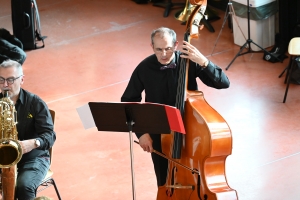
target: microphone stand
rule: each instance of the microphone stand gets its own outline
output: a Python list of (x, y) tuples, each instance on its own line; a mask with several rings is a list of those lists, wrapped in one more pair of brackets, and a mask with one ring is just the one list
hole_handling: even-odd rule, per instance
[[(250, 37), (250, 11), (249, 0), (247, 0), (247, 13), (248, 31), (248, 38), (245, 43), (240, 49), (240, 50), (233, 59), (230, 63), (225, 69), (228, 70), (231, 65), (235, 60), (237, 57), (248, 53), (259, 53), (264, 52), (271, 56), (272, 56), (281, 62), (283, 61), (281, 60), (263, 48), (254, 42), (253, 41)], [(264, 51), (254, 51), (252, 50), (250, 44), (252, 43)], [(247, 46), (248, 46), (248, 51), (241, 53)]]

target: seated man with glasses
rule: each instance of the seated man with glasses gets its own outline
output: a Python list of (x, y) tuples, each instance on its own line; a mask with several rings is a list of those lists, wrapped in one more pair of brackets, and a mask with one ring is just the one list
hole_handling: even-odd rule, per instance
[[(24, 200), (34, 199), (36, 195), (36, 189), (47, 174), (50, 164), (50, 156), (48, 151), (50, 147), (52, 147), (56, 139), (56, 135), (53, 129), (53, 122), (48, 108), (45, 102), (39, 97), (21, 88), (21, 86), (24, 82), (24, 78), (22, 66), (18, 62), (11, 60), (6, 60), (0, 64), (0, 88), (2, 93), (0, 95), (0, 102), (3, 103), (2, 99), (6, 90), (9, 98), (12, 100), (18, 115), (14, 117), (17, 119), (17, 137), (23, 153), (21, 158), (17, 165), (17, 175), (15, 199)], [(2, 185), (3, 189), (7, 186), (3, 183)]]
[[(228, 88), (230, 84), (228, 78), (220, 67), (217, 66), (210, 61), (203, 55), (194, 46), (184, 40), (181, 51), (177, 51), (178, 43), (175, 32), (168, 28), (162, 27), (153, 31), (151, 35), (151, 44), (154, 54), (153, 54), (141, 61), (132, 74), (127, 87), (121, 98), (121, 102), (140, 102), (142, 99), (142, 92), (145, 91), (145, 101), (148, 102), (175, 106), (176, 100), (178, 78), (180, 66), (182, 58), (189, 59), (188, 82), (188, 90), (197, 90), (198, 88), (196, 80), (197, 77), (207, 86), (219, 89)], [(168, 160), (152, 152), (155, 150), (161, 152), (161, 134), (136, 133), (136, 135), (139, 139), (139, 144), (143, 150), (151, 153), (157, 180), (157, 185), (161, 186), (165, 184), (166, 180), (168, 165)]]

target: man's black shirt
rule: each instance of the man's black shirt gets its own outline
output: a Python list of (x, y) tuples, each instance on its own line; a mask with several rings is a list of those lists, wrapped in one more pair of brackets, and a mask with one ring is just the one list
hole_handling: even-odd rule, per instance
[[(18, 140), (38, 139), (40, 142), (40, 147), (37, 148), (27, 153), (23, 154), (21, 159), (18, 165), (27, 160), (40, 156), (45, 157), (49, 157), (48, 149), (53, 146), (56, 139), (56, 135), (53, 129), (53, 124), (51, 115), (45, 102), (39, 97), (21, 88), (19, 98), (16, 103), (15, 108), (17, 112), (17, 124)], [(4, 94), (0, 93), (0, 98), (2, 98)], [(29, 102), (30, 96), (32, 100)], [(28, 103), (31, 105), (27, 106)]]
[[(145, 89), (145, 102), (157, 103), (166, 105), (175, 106), (176, 101), (177, 85), (179, 73), (181, 59), (179, 51), (175, 51), (175, 56), (172, 62), (176, 63), (176, 68), (165, 69), (163, 70), (160, 69), (163, 65), (159, 63), (155, 54), (151, 55), (143, 60), (136, 68), (132, 74), (126, 89), (121, 98), (121, 102), (140, 102), (142, 99), (142, 93)], [(229, 87), (230, 83), (228, 78), (221, 68), (214, 64), (210, 61), (207, 67), (203, 68), (196, 63), (189, 61), (188, 78), (188, 90), (198, 90), (197, 82), (196, 78), (198, 77), (205, 85), (218, 89), (227, 88)], [(137, 137), (139, 137), (143, 134), (136, 133)]]
[[(154, 54), (150, 56), (145, 59), (137, 66), (132, 75), (125, 91), (121, 98), (121, 102), (140, 102), (142, 99), (141, 93), (145, 90), (145, 101), (148, 102), (164, 104), (174, 106), (176, 101), (177, 85), (181, 59), (180, 56), (180, 52), (176, 50), (175, 56), (172, 62), (176, 63), (176, 69), (171, 69), (159, 70), (162, 64), (158, 62), (157, 58)], [(206, 85), (217, 89), (228, 88), (230, 83), (227, 77), (223, 72), (221, 68), (210, 62), (206, 68), (203, 68), (197, 64), (193, 62), (189, 62), (188, 79), (188, 90), (198, 90), (196, 79), (198, 77)]]

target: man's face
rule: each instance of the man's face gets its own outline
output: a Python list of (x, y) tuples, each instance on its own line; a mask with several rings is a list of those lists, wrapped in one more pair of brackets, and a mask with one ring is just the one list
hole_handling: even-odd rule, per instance
[[(17, 71), (16, 67), (11, 67), (7, 68), (0, 68), (0, 79), (6, 79), (4, 82), (5, 83), (0, 83), (0, 88), (3, 93), (4, 90), (8, 90), (8, 94), (11, 99), (19, 95), (21, 84), (23, 84), (24, 79), (21, 73)], [(7, 79), (14, 80), (13, 81), (13, 83), (8, 83)]]
[(158, 60), (161, 64), (165, 65), (170, 63), (174, 57), (174, 51), (177, 49), (178, 43), (177, 41), (175, 44), (173, 44), (172, 39), (172, 37), (166, 34), (164, 37), (159, 36), (161, 35), (156, 35), (153, 39), (153, 44), (151, 44), (151, 45), (156, 56)]

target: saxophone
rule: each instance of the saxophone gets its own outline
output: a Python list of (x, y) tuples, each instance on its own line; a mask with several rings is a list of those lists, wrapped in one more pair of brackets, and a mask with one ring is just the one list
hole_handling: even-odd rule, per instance
[(0, 167), (2, 171), (1, 177), (2, 195), (2, 200), (14, 200), (15, 196), (16, 174), (16, 165), (20, 160), (22, 156), (22, 149), (20, 144), (17, 139), (18, 139), (18, 135), (16, 126), (17, 122), (17, 113), (15, 109), (13, 101), (8, 97), (8, 91), (4, 91), (4, 97), (0, 101)]

